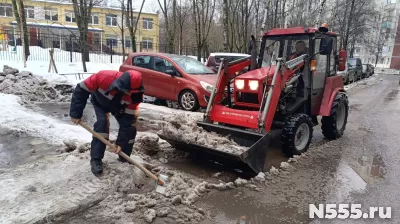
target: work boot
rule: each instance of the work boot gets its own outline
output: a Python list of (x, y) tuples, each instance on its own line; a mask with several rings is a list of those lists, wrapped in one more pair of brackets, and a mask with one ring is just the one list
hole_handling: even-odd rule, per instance
[(102, 173), (103, 171), (103, 165), (101, 160), (97, 159), (92, 159), (91, 162), (91, 170), (94, 175), (98, 175)]

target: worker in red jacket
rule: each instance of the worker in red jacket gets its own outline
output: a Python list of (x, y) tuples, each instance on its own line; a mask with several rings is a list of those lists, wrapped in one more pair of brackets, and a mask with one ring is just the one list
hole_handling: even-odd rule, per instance
[[(94, 125), (94, 130), (107, 139), (109, 138), (110, 113), (115, 117), (119, 124), (119, 130), (116, 142), (117, 147), (114, 152), (117, 153), (121, 150), (129, 156), (131, 155), (136, 135), (136, 128), (135, 124), (138, 116), (138, 106), (143, 100), (144, 89), (142, 76), (140, 72), (134, 71), (121, 72), (109, 70), (104, 70), (92, 75), (77, 85), (72, 96), (70, 111), (70, 116), (74, 124), (79, 124), (81, 118), (89, 96), (91, 95), (91, 102), (93, 105), (97, 120)], [(106, 145), (98, 139), (93, 136), (91, 144), (91, 170), (95, 175), (103, 173), (103, 166), (102, 161), (106, 147)], [(119, 156), (118, 160), (122, 162), (127, 162), (123, 157)]]

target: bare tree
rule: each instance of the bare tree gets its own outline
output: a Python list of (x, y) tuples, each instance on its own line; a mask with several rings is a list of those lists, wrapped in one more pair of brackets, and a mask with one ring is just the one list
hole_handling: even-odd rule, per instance
[[(177, 18), (176, 14), (177, 8), (177, 4), (176, 0), (163, 0), (161, 4), (161, 0), (157, 0), (164, 18), (164, 22), (167, 38), (167, 42), (168, 50), (167, 48), (168, 53), (174, 53), (174, 46), (176, 30), (176, 18)], [(170, 5), (170, 4), (171, 2), (172, 1), (172, 9)], [(172, 16), (170, 11), (170, 10), (172, 11)]]
[(132, 0), (127, 0), (127, 10), (126, 23), (130, 34), (132, 51), (135, 52), (137, 52), (136, 45), (136, 35), (138, 24), (138, 20), (139, 22), (141, 14), (145, 1), (146, 0), (143, 0), (138, 14), (138, 16), (136, 19), (133, 13), (133, 9)]
[(203, 51), (207, 46), (207, 41), (214, 14), (215, 10), (216, 0), (192, 0), (192, 5), (194, 24), (196, 37), (197, 51), (197, 56), (199, 61), (201, 60)]
[(81, 50), (83, 68), (84, 72), (87, 72), (86, 61), (89, 61), (89, 52), (87, 44), (88, 40), (88, 24), (91, 18), (91, 13), (93, 6), (98, 2), (93, 2), (93, 0), (72, 0), (74, 12), (76, 18), (76, 22), (78, 27), (79, 33), (79, 38)]

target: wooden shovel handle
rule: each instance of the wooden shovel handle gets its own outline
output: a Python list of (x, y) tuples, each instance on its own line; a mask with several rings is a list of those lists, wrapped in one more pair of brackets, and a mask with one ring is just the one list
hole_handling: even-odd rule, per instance
[[(159, 185), (164, 186), (164, 182), (163, 181), (148, 170), (139, 163), (135, 161), (123, 152), (121, 150), (118, 154), (132, 164), (136, 166), (144, 172), (150, 177), (158, 182)], [(116, 146), (111, 143), (102, 136), (93, 130), (87, 125), (81, 121), (78, 123), (84, 128), (94, 135), (97, 138), (105, 144), (109, 146), (111, 148), (115, 148)]]

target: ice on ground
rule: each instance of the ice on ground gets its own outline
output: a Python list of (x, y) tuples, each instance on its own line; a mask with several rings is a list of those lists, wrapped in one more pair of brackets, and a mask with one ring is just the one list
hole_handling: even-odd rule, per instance
[(11, 130), (23, 132), (35, 137), (40, 137), (46, 139), (50, 143), (62, 145), (64, 140), (68, 140), (75, 139), (84, 142), (92, 138), (91, 134), (86, 130), (79, 126), (62, 123), (56, 119), (40, 114), (26, 108), (19, 104), (20, 98), (18, 96), (0, 93), (0, 111), (2, 111), (2, 116), (0, 116), (0, 120), (1, 128), (7, 128)]
[(145, 175), (137, 168), (119, 163), (113, 155), (106, 153), (104, 161), (105, 165), (104, 175), (100, 177), (96, 177), (91, 173), (88, 159), (81, 159), (74, 155), (70, 154), (63, 154), (56, 156), (46, 157), (33, 163), (20, 166), (12, 170), (0, 172), (0, 202), (2, 206), (0, 213), (2, 223), (44, 223), (48, 221), (55, 221), (83, 211), (89, 208), (105, 198), (113, 192), (136, 188), (134, 182), (138, 184), (145, 180)]
[(161, 124), (162, 127), (159, 133), (160, 134), (172, 139), (179, 140), (189, 144), (196, 144), (233, 154), (240, 154), (246, 151), (248, 147), (243, 147), (232, 141), (228, 137), (224, 137), (215, 133), (211, 133), (206, 131), (202, 128), (197, 126), (196, 122), (199, 121), (194, 117), (189, 116), (191, 115), (184, 116), (180, 115), (176, 115), (170, 117), (166, 123)]

